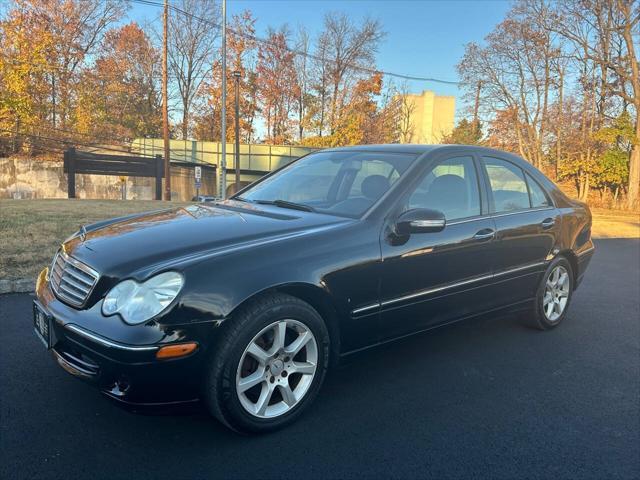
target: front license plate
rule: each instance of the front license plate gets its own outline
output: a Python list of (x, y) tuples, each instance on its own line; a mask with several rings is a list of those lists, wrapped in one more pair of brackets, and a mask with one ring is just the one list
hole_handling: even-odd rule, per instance
[(52, 319), (51, 315), (47, 314), (37, 302), (33, 302), (34, 329), (36, 334), (44, 344), (47, 349), (51, 349), (52, 345), (51, 318)]

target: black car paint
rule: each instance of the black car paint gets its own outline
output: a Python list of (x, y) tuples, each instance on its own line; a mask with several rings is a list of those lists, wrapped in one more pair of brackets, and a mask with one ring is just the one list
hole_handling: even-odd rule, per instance
[[(199, 381), (208, 351), (215, 346), (217, 330), (223, 322), (232, 322), (235, 311), (250, 299), (266, 291), (279, 290), (295, 295), (314, 305), (329, 325), (333, 359), (389, 340), (493, 310), (529, 305), (535, 295), (536, 287), (548, 261), (558, 254), (565, 254), (574, 266), (578, 284), (594, 251), (590, 236), (591, 214), (583, 204), (568, 199), (552, 182), (525, 161), (509, 154), (479, 147), (382, 145), (351, 148), (365, 151), (406, 152), (420, 155), (413, 165), (360, 220), (249, 203), (231, 199), (215, 205), (199, 205), (125, 217), (87, 226), (85, 238), (73, 237), (62, 245), (66, 252), (102, 274), (83, 310), (71, 307), (54, 297), (43, 270), (37, 282), (37, 299), (54, 319), (54, 331), (58, 341), (53, 353), (72, 359), (88, 358), (100, 367), (93, 379), (106, 394), (125, 402), (138, 403), (180, 401), (197, 398)], [(435, 161), (458, 154), (473, 155), (479, 172), (479, 156), (489, 154), (515, 163), (542, 185), (553, 201), (554, 207), (493, 215), (484, 172), (480, 174), (482, 209), (479, 217), (451, 223), (441, 232), (413, 234), (404, 238), (393, 233), (399, 199)], [(175, 303), (151, 321), (135, 326), (125, 324), (118, 316), (104, 317), (101, 312), (102, 297), (118, 282), (131, 277), (139, 281), (166, 270), (182, 271), (186, 282)], [(154, 358), (158, 347), (187, 341), (196, 341), (200, 348), (189, 357), (165, 361)], [(473, 238), (489, 230), (495, 232), (491, 238)], [(555, 221), (551, 227), (541, 226), (549, 217)]]

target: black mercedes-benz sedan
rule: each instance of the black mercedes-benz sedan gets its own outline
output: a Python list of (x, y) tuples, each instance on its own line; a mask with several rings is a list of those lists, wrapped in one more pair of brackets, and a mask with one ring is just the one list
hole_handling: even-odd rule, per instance
[(39, 274), (34, 311), (34, 329), (62, 369), (94, 384), (106, 395), (128, 405), (151, 405), (202, 400), (217, 419), (237, 431), (267, 431), (290, 423), (314, 402), (328, 367), (349, 354), (396, 339), (479, 315), (514, 310), (544, 331), (556, 327), (565, 319), (573, 291), (578, 287), (593, 253), (590, 211), (584, 204), (568, 199), (550, 180), (522, 159), (500, 151), (472, 146), (385, 145), (329, 149), (312, 153), (268, 175), (224, 201), (152, 212), (86, 225), (63, 243), (50, 265)]

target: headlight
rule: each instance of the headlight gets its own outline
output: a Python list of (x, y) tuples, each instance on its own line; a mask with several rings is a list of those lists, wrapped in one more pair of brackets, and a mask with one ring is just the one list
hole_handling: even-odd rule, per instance
[(176, 272), (166, 272), (157, 275), (142, 283), (131, 280), (126, 280), (119, 283), (108, 292), (102, 304), (102, 313), (106, 316), (120, 314), (125, 322), (132, 325), (143, 323), (162, 312), (177, 296), (183, 285), (184, 281), (182, 275)]

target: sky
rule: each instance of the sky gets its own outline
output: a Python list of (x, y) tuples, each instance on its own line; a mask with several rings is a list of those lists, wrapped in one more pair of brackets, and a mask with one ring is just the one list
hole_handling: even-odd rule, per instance
[[(503, 19), (510, 6), (509, 0), (325, 0), (227, 0), (228, 17), (247, 9), (251, 10), (257, 20), (257, 34), (263, 36), (269, 26), (276, 28), (286, 23), (293, 32), (299, 24), (305, 25), (312, 37), (322, 29), (323, 16), (326, 12), (337, 11), (344, 12), (357, 20), (368, 16), (379, 20), (387, 34), (380, 47), (376, 67), (382, 70), (399, 73), (455, 81), (457, 77), (455, 66), (463, 55), (465, 44), (472, 41), (479, 42)], [(425, 89), (434, 91), (438, 94), (456, 96), (456, 105), (459, 115), (462, 104), (458, 87), (430, 82), (410, 82), (409, 87), (415, 94)], [(157, 8), (133, 4), (129, 17), (141, 22), (154, 20), (161, 11)]]

